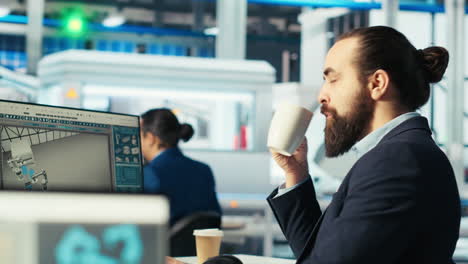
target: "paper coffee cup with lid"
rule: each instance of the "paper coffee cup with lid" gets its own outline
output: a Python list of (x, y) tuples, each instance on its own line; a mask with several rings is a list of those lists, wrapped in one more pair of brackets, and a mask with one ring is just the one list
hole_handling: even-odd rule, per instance
[(198, 229), (194, 230), (193, 234), (196, 240), (196, 247), (198, 263), (200, 264), (204, 263), (208, 259), (219, 255), (220, 247), (222, 238), (224, 235), (223, 231), (216, 228), (214, 229)]

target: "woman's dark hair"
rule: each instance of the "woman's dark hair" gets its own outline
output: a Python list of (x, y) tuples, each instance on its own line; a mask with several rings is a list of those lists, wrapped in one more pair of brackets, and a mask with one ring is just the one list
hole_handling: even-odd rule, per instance
[(430, 83), (438, 83), (442, 78), (448, 65), (449, 57), (449, 53), (445, 48), (435, 46), (427, 48), (423, 50), (417, 50), (403, 34), (392, 28), (383, 26), (377, 26), (375, 27), (359, 28), (344, 34), (338, 39), (340, 40), (354, 37), (358, 38), (359, 44), (358, 53), (356, 56), (355, 62), (361, 75), (359, 80), (363, 83), (367, 83), (369, 76), (379, 69), (384, 70), (389, 74), (391, 81), (399, 93), (400, 101), (401, 105), (408, 108), (408, 110), (413, 111), (419, 108), (428, 101), (430, 94)]
[(152, 109), (146, 112), (141, 116), (142, 120), (142, 126), (141, 128), (144, 133), (148, 132), (158, 137), (162, 141), (160, 147), (176, 147), (181, 138), (185, 143), (193, 137), (194, 131), (191, 125), (187, 124), (180, 124), (177, 118), (171, 110), (166, 108), (159, 108), (157, 109)]

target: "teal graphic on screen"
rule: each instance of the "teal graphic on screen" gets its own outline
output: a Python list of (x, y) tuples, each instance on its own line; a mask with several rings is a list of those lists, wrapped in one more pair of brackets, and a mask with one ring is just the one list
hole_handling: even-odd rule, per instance
[[(30, 170), (27, 166), (23, 165), (21, 168), (22, 172), (22, 174), (29, 178), (29, 180), (32, 180), (33, 175), (35, 174), (35, 170), (31, 169)], [(32, 190), (32, 184), (28, 184), (30, 185), (25, 186), (25, 189), (30, 190)]]
[[(46, 224), (39, 227), (40, 243), (40, 263), (73, 264), (141, 264), (148, 263), (147, 260), (154, 259), (151, 250), (145, 250), (145, 248), (151, 248), (155, 245), (145, 245), (143, 241), (155, 241), (147, 236), (146, 232), (154, 234), (154, 230), (150, 230), (151, 226), (140, 226), (131, 224), (117, 225), (87, 224), (82, 225), (78, 224), (69, 225), (61, 224)], [(56, 246), (51, 249), (47, 249), (43, 247), (45, 242)]]

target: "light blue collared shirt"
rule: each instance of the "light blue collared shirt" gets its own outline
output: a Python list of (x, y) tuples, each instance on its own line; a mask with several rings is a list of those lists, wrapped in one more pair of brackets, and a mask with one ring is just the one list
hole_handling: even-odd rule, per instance
[[(420, 116), (420, 114), (416, 112), (408, 112), (397, 117), (388, 122), (381, 127), (373, 131), (355, 144), (351, 149), (356, 155), (357, 159), (359, 159), (365, 154), (376, 146), (388, 132), (389, 132), (405, 121), (414, 117)], [(294, 189), (302, 184), (308, 180), (307, 178), (299, 183), (295, 185), (288, 188), (284, 188), (284, 184), (280, 185), (278, 189), (278, 192), (275, 198), (280, 196)]]
[(372, 132), (356, 143), (351, 149), (352, 151), (356, 153), (358, 159), (362, 157), (365, 154), (376, 146), (383, 138), (389, 132), (405, 121), (414, 117), (420, 116), (420, 114), (416, 112), (408, 112), (397, 117), (386, 123), (386, 124)]

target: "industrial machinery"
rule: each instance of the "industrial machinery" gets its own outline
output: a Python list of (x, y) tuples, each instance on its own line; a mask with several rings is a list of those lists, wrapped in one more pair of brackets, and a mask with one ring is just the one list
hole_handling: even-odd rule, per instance
[(29, 169), (28, 166), (33, 166), (36, 164), (32, 150), (31, 146), (27, 141), (23, 140), (19, 140), (11, 143), (11, 158), (7, 160), (8, 165), (19, 180), (24, 182), (24, 190), (31, 190), (33, 184), (37, 183), (42, 175), (42, 179), (40, 183), (43, 191), (46, 191), (47, 189), (48, 180), (46, 171), (42, 169), (37, 173), (34, 172), (34, 170)]

